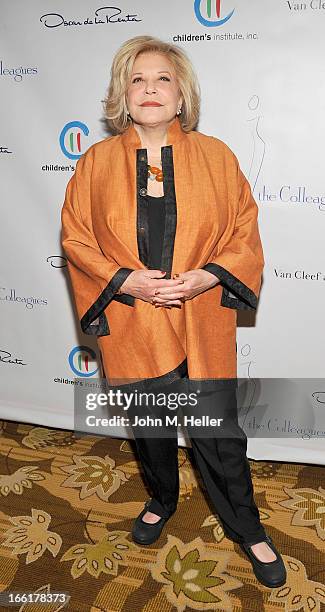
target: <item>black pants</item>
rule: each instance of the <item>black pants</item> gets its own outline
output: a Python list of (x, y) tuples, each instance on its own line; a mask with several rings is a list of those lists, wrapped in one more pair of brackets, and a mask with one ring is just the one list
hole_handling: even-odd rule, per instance
[[(238, 423), (237, 396), (236, 388), (228, 388), (217, 393), (219, 408), (224, 407), (225, 425), (222, 434), (218, 433), (218, 437), (198, 437), (192, 433), (191, 428), (187, 428), (195, 460), (210, 499), (228, 537), (237, 542), (257, 543), (265, 540), (266, 533), (261, 523), (258, 509), (255, 503), (250, 468), (246, 454), (247, 446), (247, 436)], [(152, 497), (148, 510), (166, 518), (176, 511), (179, 495), (178, 445), (177, 426), (168, 425), (169, 437), (142, 437), (138, 435), (139, 427), (132, 426), (138, 454), (147, 482), (152, 493)], [(128, 416), (133, 415), (132, 406)]]

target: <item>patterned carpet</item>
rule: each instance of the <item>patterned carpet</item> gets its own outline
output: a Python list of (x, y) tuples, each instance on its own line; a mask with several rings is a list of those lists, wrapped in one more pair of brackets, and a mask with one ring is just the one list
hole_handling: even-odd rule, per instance
[[(178, 509), (168, 522), (157, 542), (148, 547), (141, 547), (132, 542), (130, 532), (134, 518), (139, 514), (150, 494), (142, 480), (140, 465), (136, 459), (134, 441), (96, 436), (75, 436), (73, 432), (5, 421), (0, 421), (0, 515), (1, 521), (0, 592), (33, 592), (39, 603), (18, 603), (15, 607), (0, 605), (1, 611), (56, 612), (62, 609), (79, 612), (181, 612), (191, 610), (215, 610), (254, 612), (274, 610), (325, 612), (325, 508), (324, 467), (320, 466), (250, 460), (256, 501), (265, 527), (283, 556), (288, 576), (286, 584), (278, 589), (269, 589), (256, 581), (249, 561), (238, 545), (227, 538), (210, 505), (189, 449), (179, 448), (179, 463), (181, 488)], [(62, 604), (54, 593), (68, 593), (67, 601)]]

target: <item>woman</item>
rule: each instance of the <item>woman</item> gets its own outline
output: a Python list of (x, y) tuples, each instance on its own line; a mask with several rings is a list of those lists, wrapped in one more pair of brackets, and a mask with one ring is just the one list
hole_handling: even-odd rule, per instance
[[(139, 36), (125, 42), (114, 57), (105, 109), (110, 128), (117, 134), (90, 147), (78, 162), (75, 173), (69, 182), (62, 211), (63, 243), (83, 333), (97, 335), (105, 377), (116, 383), (131, 381), (141, 389), (169, 388), (180, 380), (197, 381), (212, 380), (216, 382), (219, 409), (223, 408), (228, 425), (223, 437), (191, 438), (194, 455), (207, 490), (228, 536), (239, 543), (251, 562), (256, 576), (265, 586), (275, 587), (285, 583), (286, 575), (283, 560), (262, 525), (254, 499), (249, 465), (246, 455), (247, 439), (237, 420), (236, 391), (236, 309), (256, 309), (264, 261), (257, 221), (258, 210), (249, 186), (232, 151), (219, 139), (194, 131), (199, 116), (199, 87), (191, 63), (182, 49), (149, 36)], [(132, 535), (136, 542), (147, 546), (157, 540), (165, 524), (176, 509), (178, 496), (177, 439), (175, 435), (166, 438), (136, 437), (137, 451), (153, 494), (134, 523)]]

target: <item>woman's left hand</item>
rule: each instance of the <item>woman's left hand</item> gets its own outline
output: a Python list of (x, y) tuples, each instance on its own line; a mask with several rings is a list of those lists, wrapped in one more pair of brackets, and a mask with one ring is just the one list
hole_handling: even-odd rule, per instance
[[(177, 279), (184, 280), (184, 283), (178, 287), (176, 292), (174, 287), (164, 287), (158, 290), (152, 302), (156, 306), (181, 306), (184, 301), (191, 299), (197, 295), (221, 282), (214, 274), (202, 269), (195, 269), (177, 275)], [(176, 278), (175, 274), (172, 278)]]

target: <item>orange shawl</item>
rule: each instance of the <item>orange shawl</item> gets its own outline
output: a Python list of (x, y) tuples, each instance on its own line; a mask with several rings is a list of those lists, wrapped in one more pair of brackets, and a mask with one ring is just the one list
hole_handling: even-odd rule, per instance
[(183, 303), (181, 308), (156, 308), (149, 303), (126, 294), (115, 294), (132, 270), (147, 268), (148, 258), (147, 150), (142, 148), (138, 134), (132, 124), (122, 135), (110, 137), (91, 146), (77, 163), (76, 170), (67, 186), (62, 212), (62, 244), (66, 254), (78, 315), (83, 333), (97, 336), (106, 378), (111, 381), (121, 379), (125, 381), (146, 380), (165, 382), (179, 378), (187, 365), (189, 379), (232, 379), (237, 376), (236, 359), (236, 309), (256, 309), (264, 261), (257, 219), (259, 211), (248, 182), (241, 171), (236, 157), (226, 144), (216, 138), (196, 131), (184, 132), (177, 117), (169, 127), (167, 145), (161, 149), (166, 203), (166, 219), (161, 269), (168, 271), (164, 278), (198, 268), (205, 268), (220, 278), (220, 283)]

